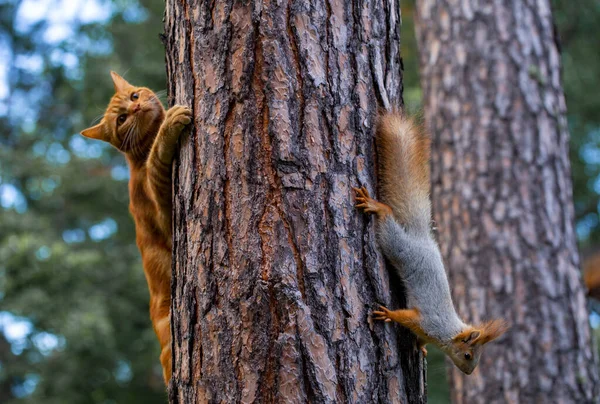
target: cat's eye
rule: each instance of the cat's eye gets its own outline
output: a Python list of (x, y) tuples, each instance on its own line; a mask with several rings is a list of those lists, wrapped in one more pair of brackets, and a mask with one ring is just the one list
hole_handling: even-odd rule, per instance
[(139, 94), (136, 92), (131, 95), (131, 100), (134, 101), (138, 99), (139, 98)]
[(119, 125), (123, 124), (126, 120), (127, 119), (127, 115), (125, 114), (121, 114), (117, 119), (117, 124)]
[(464, 354), (464, 356), (466, 360), (470, 360), (472, 359), (472, 355), (471, 354), (467, 352), (467, 353)]

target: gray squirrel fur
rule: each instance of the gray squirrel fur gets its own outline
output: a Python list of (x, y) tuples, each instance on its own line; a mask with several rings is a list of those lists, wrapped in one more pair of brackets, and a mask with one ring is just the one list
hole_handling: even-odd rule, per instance
[(377, 220), (377, 228), (376, 232), (378, 243), (383, 253), (392, 265), (405, 284), (407, 296), (407, 307), (418, 309), (422, 317), (421, 326), (426, 333), (437, 340), (448, 343), (467, 326), (458, 316), (455, 310), (451, 296), (449, 284), (438, 245), (430, 233), (416, 232), (409, 227), (405, 229), (396, 221), (392, 215), (388, 215), (384, 220)]

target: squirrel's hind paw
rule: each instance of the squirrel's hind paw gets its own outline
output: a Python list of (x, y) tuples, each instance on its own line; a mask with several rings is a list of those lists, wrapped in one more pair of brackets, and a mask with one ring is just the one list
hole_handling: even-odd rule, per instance
[(381, 217), (385, 216), (392, 213), (392, 209), (387, 205), (376, 200), (370, 197), (368, 190), (363, 186), (360, 188), (353, 188), (356, 193), (355, 201), (357, 202), (355, 206), (356, 208), (361, 209), (366, 213), (371, 213), (376, 214)]

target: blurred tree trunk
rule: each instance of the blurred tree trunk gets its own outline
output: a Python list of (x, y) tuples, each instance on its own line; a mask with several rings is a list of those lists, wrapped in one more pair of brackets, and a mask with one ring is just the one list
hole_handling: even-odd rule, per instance
[(374, 155), (372, 134), (376, 104), (401, 104), (401, 74), (399, 50), (399, 12), (396, 1), (332, 2), (183, 2), (168, 0), (166, 15), (166, 42), (170, 103), (189, 105), (194, 109), (195, 125), (190, 136), (183, 137), (174, 175), (174, 268), (172, 317), (174, 373), (169, 397), (172, 403), (213, 402), (325, 402), (424, 402), (423, 367), (412, 336), (372, 322), (369, 315), (376, 301), (390, 301), (388, 274), (375, 245), (372, 223), (354, 209), (352, 186), (365, 183), (373, 189)]
[(463, 2), (458, 6), (446, 1), (423, 0), (417, 3), (417, 33), (420, 49), (426, 120), (432, 132), (434, 144), (432, 167), (434, 214), (444, 257), (448, 264), (454, 298), (461, 313), (474, 322), (497, 316), (506, 317), (513, 326), (508, 335), (489, 347), (482, 357), (478, 374), (467, 377), (454, 368), (450, 373), (451, 395), (454, 403), (542, 403), (591, 402), (597, 391), (597, 365), (592, 350), (586, 305), (579, 270), (579, 261), (573, 222), (572, 190), (568, 154), (569, 137), (565, 117), (565, 103), (560, 80), (560, 57), (555, 40), (549, 1)]

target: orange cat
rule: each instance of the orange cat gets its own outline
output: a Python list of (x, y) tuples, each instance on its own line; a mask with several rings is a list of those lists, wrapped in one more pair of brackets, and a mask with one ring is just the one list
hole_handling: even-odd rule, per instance
[(191, 110), (183, 106), (174, 106), (166, 112), (156, 95), (147, 88), (133, 86), (115, 72), (111, 72), (116, 94), (112, 98), (103, 118), (100, 123), (81, 132), (83, 136), (108, 142), (125, 154), (130, 168), (130, 180), (129, 185), (130, 203), (129, 207), (135, 222), (137, 244), (141, 252), (144, 269), (150, 292), (150, 316), (161, 346), (160, 360), (163, 368), (163, 375), (167, 385), (171, 377), (170, 293), (172, 232), (171, 223), (172, 197), (171, 167), (177, 141), (182, 131), (191, 121)]

